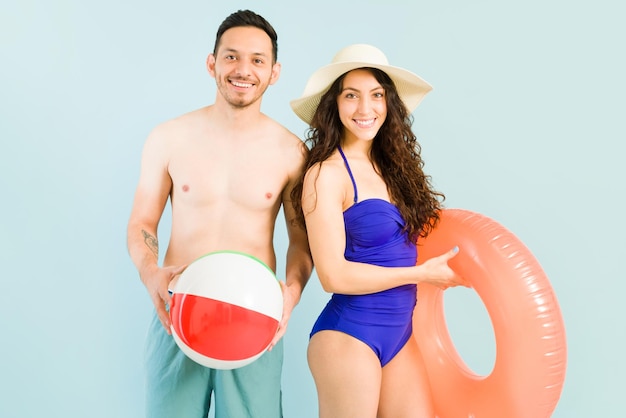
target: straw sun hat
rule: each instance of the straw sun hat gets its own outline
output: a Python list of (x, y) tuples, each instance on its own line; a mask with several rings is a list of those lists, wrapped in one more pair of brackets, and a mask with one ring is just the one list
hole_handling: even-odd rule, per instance
[(432, 90), (432, 86), (415, 74), (399, 67), (391, 66), (383, 52), (377, 48), (366, 44), (355, 44), (344, 48), (337, 53), (332, 60), (331, 64), (321, 67), (309, 79), (301, 97), (290, 102), (292, 108), (298, 117), (308, 124), (310, 123), (322, 96), (339, 76), (351, 70), (364, 67), (376, 68), (385, 72), (393, 81), (398, 91), (400, 97), (405, 104), (409, 112), (413, 112), (427, 93)]

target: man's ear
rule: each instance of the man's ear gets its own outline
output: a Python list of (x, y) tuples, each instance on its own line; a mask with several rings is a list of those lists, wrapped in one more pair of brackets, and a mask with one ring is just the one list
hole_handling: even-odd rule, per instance
[(270, 85), (274, 84), (279, 78), (281, 69), (281, 64), (278, 62), (274, 64), (272, 68), (272, 72), (270, 80)]
[(215, 61), (216, 63), (215, 57), (213, 53), (212, 53), (207, 56), (206, 62), (206, 66), (209, 73), (212, 77), (215, 77)]

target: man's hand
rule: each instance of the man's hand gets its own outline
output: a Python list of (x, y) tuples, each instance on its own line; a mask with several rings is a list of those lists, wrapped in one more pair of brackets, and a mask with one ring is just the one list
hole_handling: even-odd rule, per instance
[(268, 348), (269, 352), (285, 334), (290, 317), (293, 310), (299, 301), (300, 299), (300, 292), (288, 286), (283, 282), (279, 281), (282, 290), (283, 298), (283, 314), (277, 331), (273, 339)]
[(170, 318), (166, 308), (171, 302), (171, 297), (168, 290), (169, 283), (187, 267), (185, 266), (168, 267), (160, 268), (156, 266), (148, 271), (142, 272), (141, 279), (145, 286), (154, 305), (160, 321), (168, 334), (171, 334), (171, 329)]

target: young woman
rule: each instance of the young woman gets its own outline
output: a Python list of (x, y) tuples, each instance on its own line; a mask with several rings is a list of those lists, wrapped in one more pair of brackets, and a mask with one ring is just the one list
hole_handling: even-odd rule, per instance
[(310, 126), (307, 135), (310, 151), (302, 179), (292, 192), (293, 205), (307, 229), (311, 251), (318, 276), (324, 289), (333, 295), (313, 327), (308, 350), (308, 361), (317, 387), (320, 418), (371, 418), (435, 417), (429, 384), (416, 340), (412, 336), (412, 317), (417, 298), (417, 283), (426, 282), (445, 288), (465, 284), (446, 263), (456, 254), (457, 248), (417, 266), (417, 238), (428, 234), (437, 223), (443, 195), (434, 190), (423, 170), (420, 147), (412, 130), (412, 112), (432, 87), (417, 75), (389, 64), (381, 51), (369, 45), (357, 44), (343, 49), (334, 58), (332, 63), (316, 71), (309, 80), (302, 97), (291, 102), (294, 112)]

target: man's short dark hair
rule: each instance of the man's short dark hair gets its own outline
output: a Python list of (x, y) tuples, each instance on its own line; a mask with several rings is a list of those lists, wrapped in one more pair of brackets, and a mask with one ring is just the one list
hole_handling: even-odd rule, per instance
[(272, 56), (273, 63), (276, 63), (278, 50), (277, 41), (278, 35), (270, 23), (266, 19), (252, 11), (248, 10), (238, 10), (227, 17), (218, 28), (214, 48), (213, 53), (216, 54), (223, 34), (229, 29), (237, 27), (255, 27), (261, 29), (268, 35), (272, 42)]

